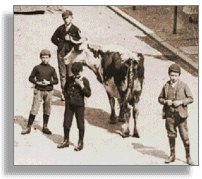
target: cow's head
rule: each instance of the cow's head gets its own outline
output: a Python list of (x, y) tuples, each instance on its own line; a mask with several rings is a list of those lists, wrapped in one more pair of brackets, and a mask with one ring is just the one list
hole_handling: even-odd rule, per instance
[(83, 63), (82, 59), (83, 60), (84, 53), (83, 53), (86, 48), (87, 44), (86, 41), (87, 43), (87, 39), (81, 39), (78, 41), (76, 41), (71, 38), (70, 39), (72, 42), (73, 43), (75, 44), (75, 47), (71, 49), (71, 50), (64, 58), (65, 63), (66, 65), (70, 64), (74, 62), (81, 62)]
[(88, 43), (88, 40), (85, 38), (82, 39), (78, 41), (71, 40), (73, 43), (77, 45), (77, 48), (72, 48), (72, 49), (64, 58), (65, 63), (66, 65), (71, 64), (74, 62), (81, 62), (82, 64), (87, 66), (91, 68), (96, 68), (100, 65), (101, 61), (102, 50), (101, 52), (98, 48), (96, 51), (95, 45), (92, 49)]
[(136, 79), (137, 78), (144, 79), (144, 56), (140, 53), (132, 52), (130, 53), (126, 53), (121, 55), (121, 59), (122, 59), (124, 65), (123, 65), (125, 70), (128, 70), (131, 66), (133, 69), (133, 71)]

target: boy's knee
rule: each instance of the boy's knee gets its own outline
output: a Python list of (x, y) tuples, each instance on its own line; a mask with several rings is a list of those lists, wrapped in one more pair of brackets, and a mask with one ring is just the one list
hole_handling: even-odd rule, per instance
[(85, 128), (83, 123), (81, 124), (79, 124), (78, 127), (79, 130), (84, 130), (84, 128)]
[(66, 124), (63, 125), (64, 129), (69, 130), (70, 130), (70, 125)]
[(70, 129), (71, 127), (71, 123), (69, 122), (64, 122), (63, 125), (64, 129)]
[(185, 147), (190, 145), (190, 143), (189, 139), (185, 139), (183, 142)]
[(168, 133), (168, 138), (171, 139), (175, 139), (177, 136), (177, 134), (175, 133)]
[(30, 114), (34, 115), (35, 117), (38, 113), (38, 110), (34, 109), (33, 108), (30, 112)]

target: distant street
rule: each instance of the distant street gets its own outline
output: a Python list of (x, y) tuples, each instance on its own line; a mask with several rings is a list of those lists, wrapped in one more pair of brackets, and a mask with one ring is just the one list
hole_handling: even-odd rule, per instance
[[(63, 126), (64, 104), (57, 96), (54, 96), (51, 116), (49, 122), (49, 127), (54, 135), (47, 136), (41, 132), (43, 111), (42, 113), (42, 105), (36, 118), (30, 134), (25, 136), (21, 135), (22, 126), (25, 126), (28, 118), (31, 107), (33, 95), (33, 85), (27, 80), (34, 66), (40, 63), (39, 53), (41, 49), (48, 48), (52, 54), (50, 64), (56, 68), (59, 77), (56, 52), (56, 46), (51, 43), (50, 39), (56, 28), (63, 23), (60, 13), (46, 13), (43, 15), (14, 15), (14, 120), (14, 165), (164, 165), (164, 161), (169, 154), (169, 147), (164, 121), (161, 117), (162, 107), (158, 102), (158, 96), (163, 86), (168, 79), (167, 67), (174, 62), (166, 60), (161, 52), (153, 48), (141, 40), (145, 35), (140, 31), (106, 7), (102, 6), (71, 6), (65, 8), (72, 10), (74, 18), (73, 23), (80, 28), (82, 32), (82, 36), (87, 37), (90, 43), (95, 44), (114, 44), (121, 45), (133, 51), (141, 52), (145, 57), (145, 79), (140, 104), (140, 114), (137, 122), (140, 135), (139, 139), (130, 137), (124, 139), (116, 132), (121, 130), (121, 122), (114, 125), (108, 124), (110, 112), (110, 108), (107, 96), (103, 86), (99, 83), (94, 75), (88, 68), (84, 67), (84, 73), (89, 80), (92, 90), (92, 96), (86, 100), (86, 104), (84, 150), (75, 153), (73, 145), (77, 145), (78, 137), (78, 132), (75, 118), (70, 133), (70, 140), (71, 144), (69, 148), (61, 149), (57, 149), (57, 144), (63, 141)], [(194, 162), (198, 165), (198, 78), (182, 69), (182, 73), (181, 80), (186, 82), (189, 86), (194, 96), (194, 103), (189, 106), (189, 118), (188, 122), (189, 128), (191, 147), (191, 154)], [(184, 148), (178, 133), (176, 149), (176, 162), (168, 165), (186, 165), (185, 154)], [(60, 90), (60, 83), (55, 87), (56, 91)], [(133, 121), (131, 119), (130, 123), (132, 128)]]

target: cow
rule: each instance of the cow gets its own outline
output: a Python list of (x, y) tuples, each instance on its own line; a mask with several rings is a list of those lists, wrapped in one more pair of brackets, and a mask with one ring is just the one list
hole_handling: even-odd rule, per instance
[(111, 109), (111, 113), (109, 123), (113, 124), (116, 123), (117, 119), (115, 111), (115, 98), (117, 98), (120, 108), (118, 119), (119, 122), (125, 123), (125, 127), (122, 132), (122, 137), (130, 137), (129, 123), (129, 119), (131, 115), (131, 111), (129, 105), (133, 108), (132, 112), (134, 121), (134, 127), (132, 137), (140, 137), (137, 129), (136, 122), (139, 114), (138, 105), (140, 98), (143, 86), (144, 76), (144, 56), (140, 53), (136, 53), (119, 46), (115, 45), (107, 46), (102, 46), (94, 45), (87, 43), (87, 40), (74, 41), (72, 38), (73, 43), (78, 43), (78, 48), (72, 49), (70, 53), (64, 58), (65, 64), (69, 66), (72, 62), (80, 62), (94, 72), (96, 76), (98, 81), (103, 85), (107, 93)]

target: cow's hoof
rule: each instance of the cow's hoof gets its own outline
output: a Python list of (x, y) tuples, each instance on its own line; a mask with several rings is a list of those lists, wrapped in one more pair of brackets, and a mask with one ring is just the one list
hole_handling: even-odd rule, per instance
[(111, 124), (116, 124), (116, 121), (114, 120), (109, 120), (108, 123)]
[(122, 135), (123, 138), (129, 137), (130, 136), (130, 132), (129, 129), (125, 129), (127, 130), (123, 130)]
[(140, 138), (139, 134), (137, 133), (139, 132), (134, 132), (132, 136), (133, 137)]
[(129, 137), (130, 136), (129, 132), (124, 132), (123, 134), (122, 132), (122, 137), (125, 138)]

